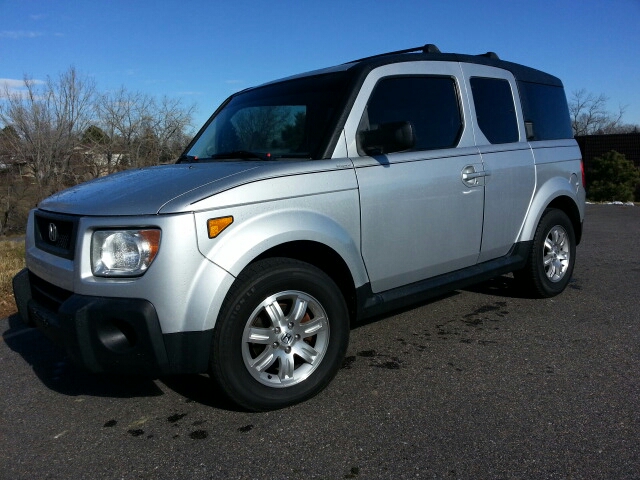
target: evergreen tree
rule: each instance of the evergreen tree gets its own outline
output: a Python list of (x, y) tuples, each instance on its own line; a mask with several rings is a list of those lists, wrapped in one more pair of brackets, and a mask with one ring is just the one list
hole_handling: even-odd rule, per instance
[(633, 201), (636, 188), (640, 181), (640, 170), (629, 160), (623, 155), (613, 150), (601, 156), (594, 158), (588, 176), (588, 186), (587, 193), (590, 200), (597, 201)]

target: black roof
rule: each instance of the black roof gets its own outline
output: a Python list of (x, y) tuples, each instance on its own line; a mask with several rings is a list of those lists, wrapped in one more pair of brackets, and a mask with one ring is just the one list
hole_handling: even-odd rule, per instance
[(442, 53), (434, 44), (428, 44), (423, 46), (404, 50), (390, 52), (359, 59), (344, 65), (351, 65), (349, 69), (363, 70), (359, 74), (366, 74), (373, 69), (388, 64), (419, 61), (450, 61), (485, 65), (504, 69), (510, 71), (518, 81), (538, 83), (562, 87), (563, 85), (560, 79), (554, 76), (538, 70), (515, 63), (502, 60), (493, 52), (476, 55), (453, 53)]

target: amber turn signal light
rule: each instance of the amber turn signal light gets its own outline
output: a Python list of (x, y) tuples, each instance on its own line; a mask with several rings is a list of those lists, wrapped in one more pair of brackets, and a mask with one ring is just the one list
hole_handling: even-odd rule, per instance
[(207, 221), (208, 234), (209, 238), (215, 238), (234, 221), (232, 216), (225, 216), (227, 217), (222, 217), (211, 219)]

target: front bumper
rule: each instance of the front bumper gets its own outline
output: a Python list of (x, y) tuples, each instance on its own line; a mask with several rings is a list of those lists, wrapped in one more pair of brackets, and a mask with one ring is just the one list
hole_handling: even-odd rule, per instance
[(100, 297), (75, 294), (55, 286), (41, 279), (24, 269), (13, 278), (14, 293), (20, 316), (27, 325), (36, 327), (55, 343), (65, 349), (67, 353), (75, 362), (93, 372), (122, 373), (153, 375), (180, 373), (205, 373), (208, 369), (210, 348), (213, 330), (163, 334), (154, 305), (145, 299)]

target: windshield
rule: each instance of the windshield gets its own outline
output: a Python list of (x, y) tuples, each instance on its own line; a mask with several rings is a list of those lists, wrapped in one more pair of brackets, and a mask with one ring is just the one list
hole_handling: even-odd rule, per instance
[(328, 142), (340, 107), (346, 82), (345, 72), (336, 72), (288, 80), (259, 87), (236, 94), (215, 116), (200, 134), (182, 158), (186, 160), (231, 159), (319, 158)]

